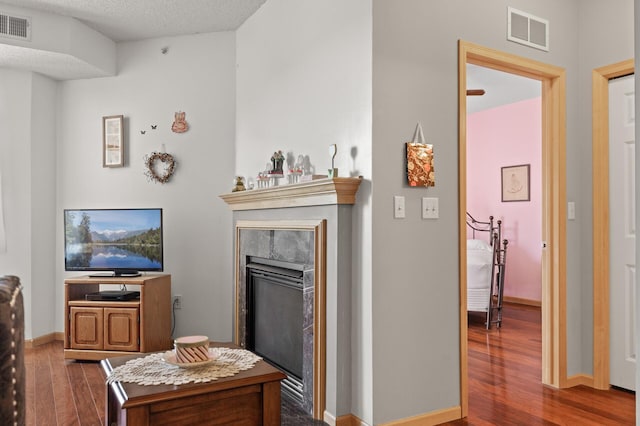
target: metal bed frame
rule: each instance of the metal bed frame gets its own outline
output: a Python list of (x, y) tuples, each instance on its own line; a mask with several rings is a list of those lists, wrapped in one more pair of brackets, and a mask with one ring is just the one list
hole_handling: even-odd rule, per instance
[(467, 212), (466, 215), (466, 223), (472, 231), (472, 235), (475, 240), (477, 232), (485, 232), (489, 233), (489, 243), (493, 250), (493, 268), (491, 278), (491, 286), (489, 294), (490, 299), (486, 319), (486, 328), (490, 329), (492, 324), (496, 324), (496, 328), (500, 328), (502, 324), (502, 310), (503, 304), (504, 282), (506, 267), (506, 260), (508, 240), (502, 240), (502, 220), (497, 220), (494, 224), (494, 217), (490, 216), (488, 221), (479, 221)]

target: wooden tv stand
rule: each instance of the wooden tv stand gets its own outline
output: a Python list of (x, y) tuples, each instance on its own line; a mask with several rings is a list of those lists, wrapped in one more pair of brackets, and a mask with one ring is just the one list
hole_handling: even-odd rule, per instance
[[(86, 276), (65, 279), (65, 326), (64, 359), (98, 360), (118, 356), (158, 351), (172, 349), (171, 332), (171, 276), (167, 274), (145, 274), (137, 277), (101, 277), (93, 278)], [(86, 294), (100, 291), (100, 284), (124, 285), (130, 290), (140, 291), (140, 298), (128, 301), (85, 300)]]

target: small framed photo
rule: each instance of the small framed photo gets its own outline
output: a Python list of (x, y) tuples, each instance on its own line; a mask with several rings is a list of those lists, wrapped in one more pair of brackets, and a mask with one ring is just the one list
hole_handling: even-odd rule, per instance
[(103, 130), (103, 167), (124, 167), (124, 140), (123, 119), (123, 115), (115, 115), (113, 116), (106, 116), (102, 118)]
[(501, 167), (501, 184), (502, 202), (525, 201), (530, 201), (530, 167), (529, 164), (503, 167)]

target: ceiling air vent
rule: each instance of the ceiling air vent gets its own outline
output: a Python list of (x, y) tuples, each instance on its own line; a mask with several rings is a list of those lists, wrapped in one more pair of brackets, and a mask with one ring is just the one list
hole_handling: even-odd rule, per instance
[(549, 51), (549, 21), (521, 11), (508, 7), (508, 28), (507, 39), (511, 41), (542, 50)]
[(31, 25), (30, 18), (25, 17), (13, 16), (0, 12), (0, 36), (24, 40), (31, 40)]

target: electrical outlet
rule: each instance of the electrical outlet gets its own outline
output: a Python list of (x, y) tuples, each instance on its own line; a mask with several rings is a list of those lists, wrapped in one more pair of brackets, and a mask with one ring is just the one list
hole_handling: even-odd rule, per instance
[(180, 295), (174, 295), (173, 298), (173, 308), (177, 310), (182, 308), (182, 296)]

